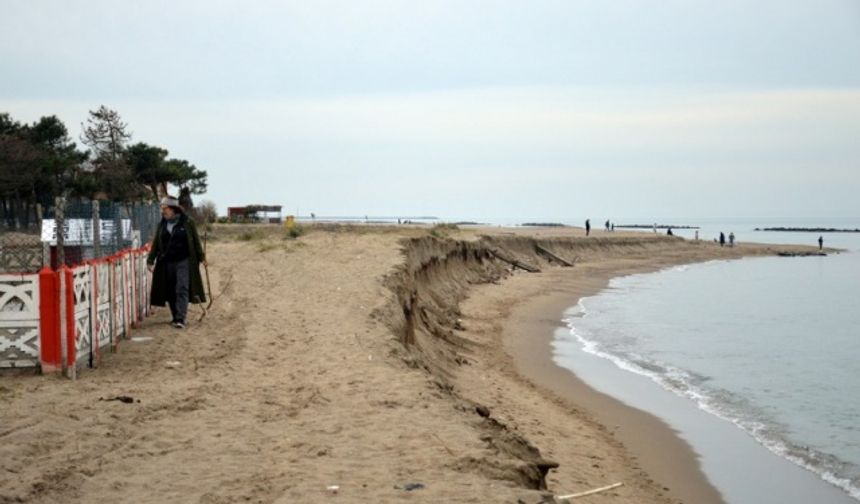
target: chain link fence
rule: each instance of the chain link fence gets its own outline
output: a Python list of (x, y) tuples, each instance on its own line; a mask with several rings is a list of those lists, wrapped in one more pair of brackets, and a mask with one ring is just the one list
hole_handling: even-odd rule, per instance
[(63, 263), (70, 266), (89, 260), (114, 254), (123, 249), (140, 247), (151, 239), (161, 218), (159, 205), (155, 203), (136, 203), (104, 202), (76, 199), (72, 200), (58, 199), (56, 205), (44, 210), (37, 208), (37, 218), (32, 226), (19, 226), (0, 225), (0, 273), (25, 273), (38, 271), (43, 265), (54, 268)]
[(10, 201), (5, 198), (2, 202), (0, 225), (0, 273), (25, 273), (37, 270), (42, 265), (43, 249), (40, 238), (40, 231), (42, 216), (42, 207), (38, 205), (28, 205), (21, 201)]

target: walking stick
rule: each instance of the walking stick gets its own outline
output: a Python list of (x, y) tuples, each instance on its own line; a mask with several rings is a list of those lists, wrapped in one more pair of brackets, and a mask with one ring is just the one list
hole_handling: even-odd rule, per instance
[[(208, 267), (208, 262), (204, 264), (204, 269), (209, 299), (207, 306), (203, 308), (203, 312), (198, 322), (202, 321), (207, 314), (212, 305), (214, 300), (212, 296), (211, 284)], [(204, 253), (204, 258), (207, 253), (207, 245), (208, 229), (204, 233), (203, 245)]]
[[(208, 267), (208, 259), (207, 262), (204, 266), (204, 269), (206, 278), (209, 301), (206, 308), (209, 310), (213, 304), (214, 300), (212, 293), (211, 284)], [(208, 229), (204, 233), (204, 257), (207, 253), (207, 245)]]

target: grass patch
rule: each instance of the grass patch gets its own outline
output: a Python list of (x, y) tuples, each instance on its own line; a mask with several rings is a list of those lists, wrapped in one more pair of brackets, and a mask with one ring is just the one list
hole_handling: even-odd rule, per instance
[(262, 232), (255, 230), (248, 230), (242, 232), (237, 236), (237, 240), (242, 241), (254, 241), (263, 239), (266, 236)]
[(249, 242), (269, 238), (276, 238), (283, 233), (283, 226), (275, 224), (214, 224), (212, 230), (209, 234), (211, 239), (215, 234), (220, 239), (226, 241), (244, 241)]
[(272, 242), (267, 241), (260, 243), (257, 248), (258, 253), (263, 253), (278, 248), (278, 245)]
[(288, 229), (284, 236), (284, 239), (290, 239), (294, 240), (305, 234), (305, 228), (299, 225), (295, 225)]
[(290, 254), (294, 253), (300, 249), (307, 247), (307, 244), (301, 241), (295, 241), (293, 242), (289, 242), (284, 244), (282, 248), (286, 254)]
[(451, 232), (459, 230), (459, 228), (456, 224), (450, 223), (440, 223), (435, 225), (430, 229), (429, 234), (434, 237), (441, 239), (445, 239), (448, 238)]

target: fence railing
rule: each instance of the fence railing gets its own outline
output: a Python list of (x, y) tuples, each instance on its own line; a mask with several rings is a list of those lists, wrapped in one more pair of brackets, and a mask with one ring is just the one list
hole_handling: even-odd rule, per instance
[(42, 372), (60, 372), (74, 379), (81, 367), (97, 367), (106, 350), (115, 349), (121, 340), (129, 336), (131, 328), (149, 314), (149, 297), (151, 277), (146, 268), (147, 243), (161, 218), (158, 204), (129, 204), (58, 198), (53, 208), (37, 211), (39, 218), (29, 226), (18, 225), (12, 230), (6, 221), (0, 226), (0, 368), (41, 368)]
[(46, 267), (38, 273), (0, 275), (0, 368), (40, 367), (43, 372), (62, 372), (66, 377), (75, 378), (80, 367), (96, 367), (101, 360), (104, 350), (114, 350), (122, 339), (129, 337), (131, 328), (149, 314), (149, 297), (151, 278), (146, 266), (147, 247), (123, 250), (107, 257), (87, 261), (72, 268), (62, 264), (56, 271)]
[(40, 355), (40, 296), (41, 288), (38, 274), (0, 274), (0, 367), (30, 367), (39, 365)]

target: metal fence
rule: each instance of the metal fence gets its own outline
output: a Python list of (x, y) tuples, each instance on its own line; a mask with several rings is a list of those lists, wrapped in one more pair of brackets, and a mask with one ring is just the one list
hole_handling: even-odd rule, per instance
[(34, 228), (30, 229), (10, 229), (5, 227), (0, 229), (0, 273), (24, 273), (37, 271), (43, 263), (43, 249), (38, 229)]
[(43, 210), (38, 226), (16, 229), (0, 228), (0, 272), (24, 273), (37, 271), (44, 266), (56, 267), (62, 263), (72, 266), (93, 259), (112, 255), (124, 249), (138, 247), (150, 240), (160, 219), (160, 211), (158, 203), (126, 203), (93, 201), (80, 199), (68, 200), (59, 198), (54, 207)]

